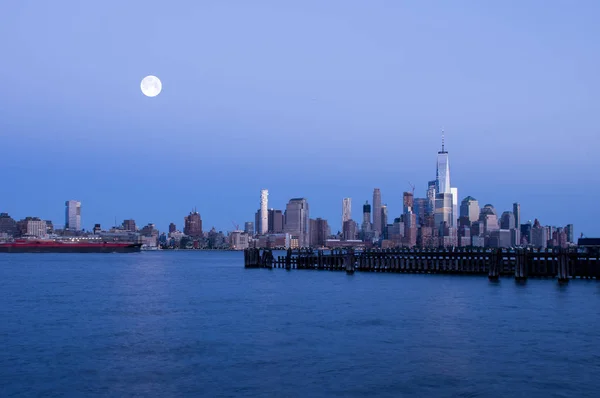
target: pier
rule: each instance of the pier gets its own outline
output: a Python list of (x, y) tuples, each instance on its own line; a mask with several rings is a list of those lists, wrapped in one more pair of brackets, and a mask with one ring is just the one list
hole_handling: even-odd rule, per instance
[(582, 252), (571, 249), (558, 250), (465, 248), (443, 249), (405, 249), (369, 250), (356, 252), (351, 249), (343, 250), (333, 250), (327, 253), (310, 249), (288, 249), (285, 254), (275, 256), (272, 250), (266, 249), (249, 248), (244, 251), (244, 268), (281, 268), (285, 269), (343, 271), (349, 274), (356, 272), (375, 272), (429, 274), (485, 275), (491, 280), (496, 280), (502, 277), (512, 277), (518, 281), (524, 281), (528, 278), (553, 278), (564, 284), (573, 278), (592, 279), (600, 279), (600, 258), (596, 253)]

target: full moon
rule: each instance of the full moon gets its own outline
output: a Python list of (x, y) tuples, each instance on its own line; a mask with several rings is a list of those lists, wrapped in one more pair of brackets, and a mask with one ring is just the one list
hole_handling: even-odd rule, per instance
[(162, 88), (162, 84), (159, 78), (155, 76), (150, 75), (145, 77), (141, 82), (141, 90), (143, 94), (149, 97), (155, 97), (161, 92)]

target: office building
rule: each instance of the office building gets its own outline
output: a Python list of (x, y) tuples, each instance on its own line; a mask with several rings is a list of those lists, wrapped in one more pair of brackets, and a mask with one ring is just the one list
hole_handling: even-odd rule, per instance
[(279, 234), (283, 232), (284, 222), (284, 216), (282, 210), (269, 209), (268, 214), (268, 234)]
[(478, 201), (472, 196), (466, 196), (461, 203), (459, 217), (460, 225), (468, 226), (470, 227), (473, 222), (478, 221), (480, 213), (480, 209)]
[(567, 242), (570, 243), (574, 243), (574, 233), (573, 224), (569, 224), (565, 227), (565, 231)]
[(456, 187), (451, 187), (452, 203), (452, 216), (451, 220), (452, 222), (451, 226), (453, 227), (457, 227), (458, 211), (458, 192)]
[(381, 210), (382, 205), (381, 204), (381, 194), (379, 188), (375, 188), (373, 194), (373, 224), (372, 228), (374, 233), (376, 237), (379, 237), (382, 233)]
[(176, 226), (176, 224), (172, 223), (170, 223), (169, 226), (169, 234), (173, 233), (177, 231)]
[[(445, 223), (447, 227), (452, 226), (452, 194), (450, 193), (436, 193), (435, 213), (434, 220), (436, 229), (441, 230), (439, 229), (442, 224)], [(443, 233), (440, 233), (440, 236), (443, 236)]]
[(513, 213), (514, 212), (506, 211), (502, 213), (500, 221), (500, 229), (506, 230), (510, 230), (515, 228), (515, 217)]
[(513, 202), (513, 211), (515, 222), (515, 226), (516, 228), (520, 228), (521, 222), (521, 211), (520, 204), (515, 202), (514, 204)]
[(342, 237), (344, 241), (356, 240), (357, 236), (358, 227), (356, 222), (353, 220), (346, 220), (348, 221), (344, 221), (342, 228)]
[(253, 236), (254, 234), (254, 223), (252, 222), (245, 222), (244, 227), (244, 232), (249, 236)]
[(285, 214), (284, 232), (291, 233), (292, 238), (297, 237), (299, 247), (308, 247), (310, 244), (310, 229), (309, 206), (307, 200), (304, 198), (294, 198), (289, 201), (286, 207)]
[(81, 202), (73, 200), (65, 201), (66, 208), (65, 221), (65, 229), (73, 231), (81, 231)]
[[(442, 149), (438, 152), (436, 168), (436, 185), (435, 187), (436, 195), (444, 193), (445, 194), (451, 194), (450, 177), (450, 171), (449, 164), (448, 153), (445, 149), (444, 135), (442, 135)], [(436, 204), (437, 202), (437, 195), (436, 197)]]
[(137, 230), (135, 220), (131, 219), (127, 220), (124, 220), (122, 224), (123, 228), (123, 230), (132, 232), (136, 232)]
[(202, 220), (200, 214), (194, 209), (188, 216), (184, 217), (184, 234), (191, 237), (196, 238), (203, 236), (202, 227)]
[(326, 242), (330, 232), (327, 220), (318, 218), (316, 219), (311, 219), (310, 221), (311, 225), (310, 226), (311, 247), (322, 247), (326, 245)]
[(388, 216), (388, 212), (387, 205), (382, 205), (381, 208), (381, 217), (382, 235), (383, 239), (388, 239), (387, 228)]
[(0, 234), (3, 233), (9, 236), (16, 236), (18, 233), (17, 222), (11, 217), (10, 217), (8, 213), (0, 213)]

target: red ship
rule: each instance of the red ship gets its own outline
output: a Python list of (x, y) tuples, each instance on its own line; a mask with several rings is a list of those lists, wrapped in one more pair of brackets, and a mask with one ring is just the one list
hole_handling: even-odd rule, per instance
[(142, 243), (111, 242), (75, 241), (41, 240), (29, 240), (23, 239), (5, 243), (0, 243), (0, 253), (121, 253), (140, 252)]

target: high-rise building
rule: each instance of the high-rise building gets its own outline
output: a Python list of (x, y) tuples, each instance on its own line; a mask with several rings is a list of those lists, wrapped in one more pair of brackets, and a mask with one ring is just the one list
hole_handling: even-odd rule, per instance
[(450, 177), (450, 172), (449, 165), (448, 152), (445, 150), (444, 135), (442, 135), (442, 149), (438, 153), (437, 159), (436, 178), (436, 194), (444, 193), (451, 194)]
[(348, 240), (355, 240), (357, 236), (357, 223), (353, 220), (346, 220), (348, 221), (344, 221), (342, 228), (343, 238), (343, 240), (347, 241)]
[(441, 225), (445, 223), (446, 228), (452, 225), (451, 221), (452, 217), (452, 193), (436, 193), (435, 212), (435, 225), (438, 230)]
[(285, 216), (284, 232), (290, 233), (292, 237), (297, 236), (299, 247), (308, 247), (310, 244), (310, 229), (309, 206), (307, 200), (304, 198), (294, 198), (289, 201), (286, 207)]
[(188, 216), (184, 217), (184, 234), (188, 236), (196, 238), (203, 236), (202, 227), (202, 220), (200, 214), (194, 209)]
[(513, 211), (515, 222), (515, 224), (516, 228), (520, 228), (521, 222), (521, 213), (520, 204), (515, 202), (514, 204), (513, 202)]
[(268, 214), (268, 233), (273, 234), (278, 234), (283, 232), (284, 220), (284, 216), (282, 210), (269, 209)]
[(343, 199), (342, 208), (342, 224), (347, 221), (351, 220), (352, 219), (351, 212), (351, 198), (345, 198)]
[(428, 199), (426, 198), (413, 198), (413, 211), (416, 216), (416, 221), (417, 225), (422, 225), (425, 221), (427, 213), (428, 203)]
[(259, 228), (260, 234), (265, 235), (268, 231), (268, 190), (266, 189), (261, 190), (260, 203), (260, 224)]
[(428, 187), (426, 196), (428, 201), (428, 204), (427, 215), (431, 216), (434, 215), (435, 211), (436, 189), (436, 184), (437, 186), (436, 180), (433, 180), (428, 182)]
[(363, 221), (361, 225), (361, 231), (363, 235), (363, 239), (368, 239), (371, 237), (370, 235), (372, 231), (371, 222), (371, 207), (367, 200), (363, 206)]
[(547, 248), (548, 238), (548, 229), (540, 225), (539, 220), (535, 219), (533, 226), (531, 229), (531, 244), (536, 248), (540, 248), (544, 249)]
[(373, 230), (377, 237), (382, 234), (381, 209), (381, 194), (379, 188), (375, 188), (373, 194)]
[(386, 206), (385, 204), (381, 206), (381, 215), (382, 235), (383, 239), (388, 239), (387, 228), (388, 217), (388, 213), (387, 204)]
[(170, 223), (169, 226), (169, 234), (176, 232), (177, 228), (176, 230), (176, 224), (172, 223)]
[(405, 214), (409, 213), (413, 211), (414, 198), (413, 193), (408, 192), (404, 192), (403, 195), (403, 214)]
[(496, 212), (494, 207), (490, 204), (486, 204), (481, 210), (479, 219), (483, 224), (484, 234), (488, 234), (493, 231), (500, 229)]
[(65, 221), (65, 229), (75, 231), (81, 230), (81, 202), (73, 200), (65, 201), (66, 208)]
[(530, 220), (529, 222), (525, 224), (521, 224), (520, 228), (521, 236), (521, 242), (525, 241), (528, 245), (532, 244), (532, 224)]
[(8, 213), (0, 213), (0, 233), (5, 233), (9, 236), (16, 236), (18, 233), (17, 222), (11, 217), (10, 217)]
[(467, 196), (461, 203), (460, 212), (460, 221), (461, 225), (470, 226), (473, 222), (478, 221), (480, 213), (480, 209), (479, 204), (477, 200), (471, 196)]
[(569, 224), (565, 227), (565, 231), (567, 242), (570, 243), (574, 243), (574, 233), (573, 224)]
[(329, 234), (329, 228), (327, 220), (322, 219), (318, 218), (316, 219), (310, 219), (311, 242), (310, 247), (321, 247), (325, 246), (327, 238)]
[(253, 236), (254, 234), (254, 223), (252, 222), (245, 222), (244, 231), (248, 236)]
[(131, 219), (127, 220), (124, 220), (122, 224), (123, 228), (125, 231), (136, 232), (137, 230), (135, 220)]
[(514, 212), (506, 211), (502, 213), (500, 221), (500, 229), (506, 230), (510, 230), (515, 228), (515, 217), (513, 213)]
[(452, 222), (451, 226), (455, 227), (457, 226), (458, 212), (458, 192), (456, 187), (451, 187), (452, 201), (452, 216), (451, 220)]
[(47, 222), (36, 217), (32, 217), (34, 218), (29, 218), (26, 222), (26, 234), (30, 236), (34, 236), (40, 238), (45, 237), (47, 233)]

